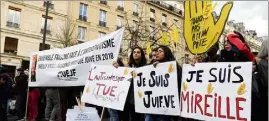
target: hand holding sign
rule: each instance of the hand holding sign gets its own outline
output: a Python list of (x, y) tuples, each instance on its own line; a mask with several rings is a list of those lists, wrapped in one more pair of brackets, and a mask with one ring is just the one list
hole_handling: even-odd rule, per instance
[(206, 16), (207, 18), (204, 17), (203, 12), (205, 5), (206, 1), (185, 1), (184, 4), (185, 13), (184, 14), (184, 35), (187, 45), (189, 49), (192, 54), (202, 54), (204, 53), (217, 42), (224, 28), (233, 4), (232, 2), (229, 2), (224, 5), (219, 18), (216, 22), (212, 14), (208, 16)]

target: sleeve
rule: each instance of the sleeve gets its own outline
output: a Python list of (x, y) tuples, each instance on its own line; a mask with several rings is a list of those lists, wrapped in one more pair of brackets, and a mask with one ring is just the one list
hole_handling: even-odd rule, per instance
[(257, 56), (257, 57), (262, 58), (268, 56), (268, 50), (266, 46), (268, 45), (265, 45), (269, 42), (265, 41), (264, 42), (263, 41), (259, 52)]

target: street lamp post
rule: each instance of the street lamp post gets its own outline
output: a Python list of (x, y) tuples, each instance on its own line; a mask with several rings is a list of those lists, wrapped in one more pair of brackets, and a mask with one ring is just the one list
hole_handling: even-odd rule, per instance
[(46, 8), (45, 20), (44, 25), (43, 38), (42, 46), (42, 50), (45, 50), (45, 44), (46, 38), (46, 34), (47, 30), (46, 32), (47, 28), (47, 23), (48, 13), (48, 9), (50, 4), (49, 0), (48, 0), (45, 2)]

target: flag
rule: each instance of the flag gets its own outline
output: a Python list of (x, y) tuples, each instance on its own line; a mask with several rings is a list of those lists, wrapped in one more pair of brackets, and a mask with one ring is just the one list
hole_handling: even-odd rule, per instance
[(168, 45), (168, 41), (167, 32), (163, 32), (162, 35), (162, 39), (161, 44), (164, 45)]

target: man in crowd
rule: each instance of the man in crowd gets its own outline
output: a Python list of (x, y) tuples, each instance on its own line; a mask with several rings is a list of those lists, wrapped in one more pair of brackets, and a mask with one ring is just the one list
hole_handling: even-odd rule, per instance
[(0, 120), (3, 121), (7, 121), (7, 102), (11, 95), (12, 87), (12, 82), (13, 82), (11, 78), (6, 72), (5, 68), (1, 65), (0, 66)]
[(153, 49), (149, 56), (149, 57), (151, 60), (150, 64), (152, 64), (156, 61), (155, 58), (156, 60), (157, 48), (156, 48), (154, 49)]
[(14, 91), (16, 95), (17, 93), (16, 102), (16, 106), (17, 116), (19, 120), (24, 121), (25, 112), (26, 106), (27, 93), (28, 85), (28, 76), (25, 74), (23, 69), (22, 68), (18, 68), (20, 69), (17, 69), (17, 74), (19, 75), (15, 77), (16, 84), (14, 88)]
[(261, 97), (262, 104), (260, 105), (263, 105), (262, 112), (261, 110), (262, 119), (266, 119), (268, 120), (268, 88), (268, 40), (264, 40), (266, 41), (263, 41), (259, 52), (256, 58), (255, 58), (258, 64), (257, 68), (260, 74), (260, 78), (261, 76), (259, 83), (260, 87), (259, 89)]
[(49, 89), (48, 87), (45, 93), (46, 99), (45, 117), (45, 119), (48, 121), (55, 121), (53, 120), (57, 119), (57, 121), (61, 121), (62, 120), (61, 116), (60, 95), (58, 88), (53, 87), (49, 87)]

